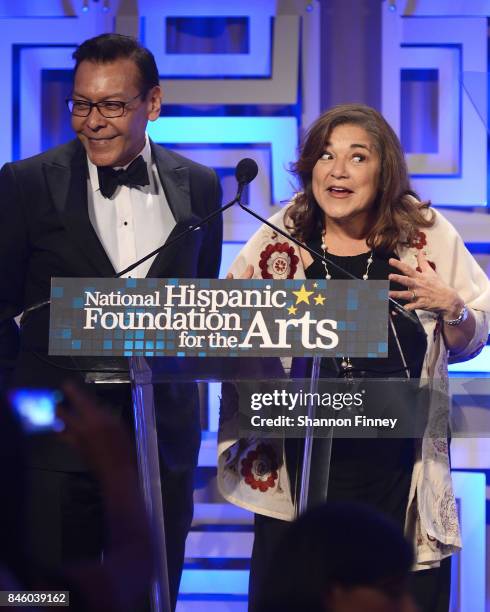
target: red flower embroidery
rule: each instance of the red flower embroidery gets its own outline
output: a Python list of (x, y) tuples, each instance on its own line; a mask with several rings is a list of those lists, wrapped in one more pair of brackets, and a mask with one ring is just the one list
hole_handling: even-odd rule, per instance
[(426, 237), (425, 233), (419, 230), (417, 230), (411, 237), (409, 242), (409, 246), (416, 249), (420, 250), (427, 244)]
[(259, 265), (262, 274), (262, 278), (266, 279), (270, 278), (287, 279), (293, 278), (296, 271), (299, 259), (294, 252), (294, 248), (287, 243), (277, 243), (273, 244), (268, 244), (265, 249), (261, 252)]
[(275, 487), (275, 482), (278, 478), (277, 465), (274, 449), (269, 445), (262, 443), (257, 446), (255, 450), (249, 452), (241, 464), (241, 475), (245, 478), (245, 482), (254, 490), (258, 489), (262, 492), (266, 492), (269, 488)]

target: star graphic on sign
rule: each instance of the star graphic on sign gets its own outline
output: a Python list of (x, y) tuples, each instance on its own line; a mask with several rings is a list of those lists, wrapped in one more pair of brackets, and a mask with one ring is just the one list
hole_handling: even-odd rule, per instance
[(318, 287), (318, 283), (315, 282), (313, 285), (314, 288), (317, 288)]
[(296, 315), (297, 311), (297, 308), (293, 305), (292, 305), (286, 310), (288, 310), (288, 314), (292, 315)]
[(326, 298), (320, 294), (318, 294), (314, 299), (315, 304), (318, 305), (323, 305), (325, 301)]
[(302, 302), (304, 302), (309, 305), (309, 297), (315, 292), (311, 291), (307, 291), (304, 284), (303, 284), (300, 290), (298, 291), (292, 291), (292, 292), (296, 297), (296, 305)]

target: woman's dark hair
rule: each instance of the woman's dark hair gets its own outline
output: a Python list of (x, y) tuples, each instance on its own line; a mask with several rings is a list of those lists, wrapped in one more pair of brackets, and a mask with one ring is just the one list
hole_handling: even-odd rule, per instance
[(427, 215), (428, 202), (415, 202), (416, 195), (410, 188), (408, 173), (401, 145), (394, 131), (380, 113), (370, 107), (359, 104), (337, 105), (321, 115), (308, 131), (301, 149), (299, 158), (292, 166), (292, 170), (299, 179), (302, 191), (288, 211), (288, 216), (293, 226), (289, 228), (293, 236), (305, 241), (314, 236), (319, 236), (324, 224), (322, 212), (314, 197), (312, 189), (312, 173), (315, 165), (325, 150), (325, 146), (333, 130), (338, 126), (348, 124), (361, 127), (370, 135), (380, 160), (380, 174), (378, 182), (378, 193), (374, 205), (376, 209), (375, 221), (367, 236), (367, 243), (370, 248), (388, 252), (392, 252), (400, 242), (407, 242), (418, 227), (430, 227), (433, 223), (432, 215)]
[(399, 526), (388, 517), (363, 504), (343, 502), (331, 502), (308, 511), (288, 527), (278, 545), (262, 584), (258, 599), (258, 612), (324, 612), (329, 609), (328, 600), (335, 586), (347, 590), (358, 587), (368, 587), (376, 589), (396, 600), (406, 594), (408, 577), (413, 561), (412, 547), (405, 539)]
[(159, 85), (159, 75), (154, 56), (149, 50), (139, 44), (137, 40), (131, 37), (114, 33), (109, 33), (100, 35), (85, 41), (77, 48), (73, 54), (73, 58), (76, 63), (74, 69), (75, 74), (81, 62), (86, 61), (97, 63), (109, 63), (119, 59), (129, 59), (133, 61), (138, 68), (140, 75), (140, 86), (142, 95), (146, 95), (150, 89)]

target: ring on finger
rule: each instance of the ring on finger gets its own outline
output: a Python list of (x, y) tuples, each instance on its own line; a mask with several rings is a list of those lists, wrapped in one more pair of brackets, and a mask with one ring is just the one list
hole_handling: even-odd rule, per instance
[(417, 297), (416, 293), (414, 289), (411, 290), (412, 296), (412, 300), (411, 300), (412, 302), (416, 301)]

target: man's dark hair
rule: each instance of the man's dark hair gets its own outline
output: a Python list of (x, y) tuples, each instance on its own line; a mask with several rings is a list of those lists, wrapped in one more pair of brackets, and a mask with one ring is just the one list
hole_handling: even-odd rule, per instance
[(97, 63), (109, 63), (119, 59), (128, 59), (133, 60), (140, 72), (140, 85), (142, 94), (146, 95), (151, 88), (159, 85), (159, 75), (154, 56), (149, 50), (142, 46), (135, 38), (115, 33), (108, 33), (94, 37), (83, 42), (75, 51), (72, 56), (76, 63), (74, 69), (75, 74), (81, 62), (86, 61)]

